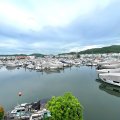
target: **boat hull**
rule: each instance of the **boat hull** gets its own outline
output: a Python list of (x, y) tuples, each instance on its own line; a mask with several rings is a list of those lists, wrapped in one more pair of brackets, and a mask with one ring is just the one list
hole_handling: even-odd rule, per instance
[(120, 86), (120, 76), (116, 76), (115, 75), (113, 76), (108, 74), (110, 73), (107, 74), (100, 74), (99, 77), (102, 81), (116, 86)]

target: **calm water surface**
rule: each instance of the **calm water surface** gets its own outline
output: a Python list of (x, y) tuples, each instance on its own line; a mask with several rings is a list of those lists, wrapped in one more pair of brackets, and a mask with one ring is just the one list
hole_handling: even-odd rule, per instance
[[(63, 95), (65, 91), (66, 92), (70, 91), (71, 92), (79, 99), (81, 103), (84, 107), (84, 120), (120, 120), (120, 88), (106, 84), (102, 83), (98, 80), (96, 80), (98, 77), (96, 73), (96, 71), (94, 67), (93, 68), (84, 66), (83, 66), (79, 68), (77, 67), (67, 68), (59, 73), (44, 73), (33, 71), (26, 70), (22, 68), (18, 69), (11, 70), (7, 70), (4, 66), (0, 70), (0, 102), (4, 107), (6, 111), (10, 110), (18, 103), (28, 102), (32, 102), (45, 98), (51, 98), (49, 97), (54, 96)], [(18, 97), (18, 93), (20, 90), (23, 94), (22, 97)]]

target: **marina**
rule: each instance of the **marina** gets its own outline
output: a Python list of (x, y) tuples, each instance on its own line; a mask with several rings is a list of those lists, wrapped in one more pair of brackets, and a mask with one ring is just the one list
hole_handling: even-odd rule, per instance
[[(52, 97), (53, 96), (57, 96), (61, 95), (66, 92), (72, 92), (79, 100), (84, 107), (84, 115), (83, 115), (85, 120), (93, 120), (91, 119), (101, 120), (101, 116), (102, 116), (102, 120), (107, 120), (105, 119), (114, 120), (118, 120), (119, 116), (120, 104), (119, 100), (120, 95), (119, 88), (118, 86), (114, 86), (105, 82), (101, 81), (100, 74), (98, 75), (96, 63), (98, 65), (97, 61), (104, 61), (102, 62), (107, 61), (107, 57), (102, 58), (94, 57), (87, 57), (86, 59), (82, 58), (77, 59), (59, 58), (43, 58), (39, 59), (39, 61), (35, 59), (31, 60), (21, 60), (17, 61), (12, 59), (12, 63), (16, 64), (17, 63), (21, 63), (21, 65), (17, 66), (12, 65), (6, 66), (5, 62), (3, 60), (3, 65), (1, 65), (0, 74), (0, 102), (3, 107), (4, 107), (6, 112), (11, 112), (14, 108), (16, 106), (19, 104), (26, 103), (30, 103), (47, 98), (47, 99)], [(41, 65), (42, 65), (44, 69), (40, 70), (33, 68), (32, 65), (34, 66), (39, 65), (42, 69)], [(23, 96), (19, 97), (18, 93), (21, 91)], [(116, 59), (112, 58), (112, 60), (117, 61), (115, 60), (119, 61), (120, 60)], [(107, 115), (109, 110), (109, 116), (105, 116)], [(28, 68), (29, 65), (31, 65), (31, 68)], [(94, 100), (93, 102), (93, 98), (95, 98)], [(47, 61), (49, 62), (44, 62)]]
[(120, 17), (119, 13), (120, 9), (120, 0), (84, 0), (86, 1), (78, 0), (0, 0), (0, 120), (120, 120), (120, 23)]

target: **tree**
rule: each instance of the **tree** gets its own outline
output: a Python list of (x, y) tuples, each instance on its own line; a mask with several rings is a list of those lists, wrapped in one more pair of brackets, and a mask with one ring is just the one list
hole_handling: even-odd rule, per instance
[(83, 109), (80, 103), (77, 98), (70, 93), (66, 93), (62, 96), (58, 96), (58, 97), (53, 96), (49, 102), (48, 100), (48, 103), (46, 105), (47, 109), (51, 112), (51, 120), (83, 120), (83, 115), (82, 113)]
[(0, 106), (0, 120), (2, 120), (2, 119), (4, 115), (4, 110), (2, 106)]

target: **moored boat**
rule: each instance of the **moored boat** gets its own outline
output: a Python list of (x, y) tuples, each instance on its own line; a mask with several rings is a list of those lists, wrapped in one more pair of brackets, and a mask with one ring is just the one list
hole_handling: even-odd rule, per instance
[(107, 83), (115, 85), (120, 86), (120, 73), (106, 73), (102, 74), (99, 74), (99, 78), (103, 81)]
[(105, 73), (120, 73), (120, 68), (116, 68), (118, 69), (104, 69), (96, 70), (98, 74)]

